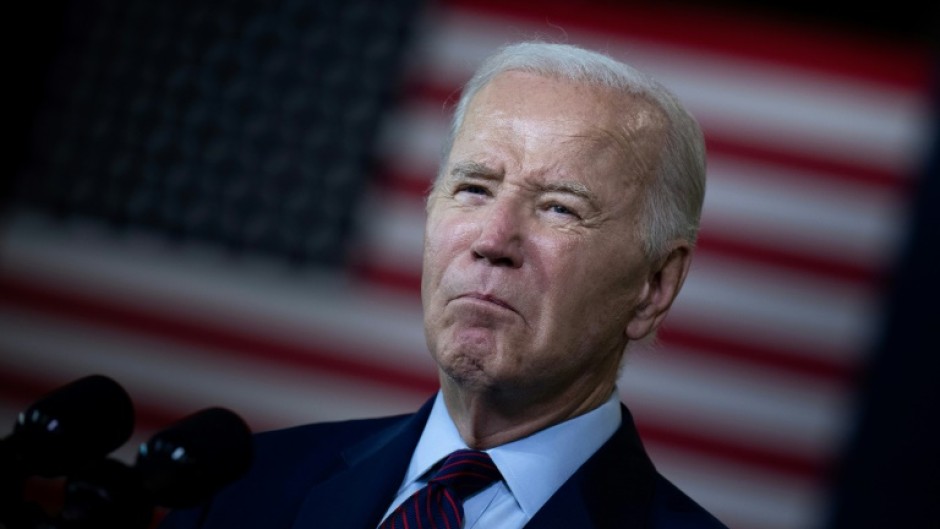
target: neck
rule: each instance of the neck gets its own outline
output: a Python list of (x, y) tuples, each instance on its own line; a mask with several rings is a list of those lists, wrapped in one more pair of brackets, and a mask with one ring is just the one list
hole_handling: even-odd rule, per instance
[(614, 390), (614, 382), (598, 385), (588, 391), (580, 392), (573, 388), (568, 391), (557, 393), (546, 399), (525, 398), (525, 392), (480, 391), (461, 387), (454, 381), (442, 375), (442, 390), (447, 409), (461, 436), (470, 448), (484, 450), (523, 438), (532, 434), (588, 412), (605, 403)]

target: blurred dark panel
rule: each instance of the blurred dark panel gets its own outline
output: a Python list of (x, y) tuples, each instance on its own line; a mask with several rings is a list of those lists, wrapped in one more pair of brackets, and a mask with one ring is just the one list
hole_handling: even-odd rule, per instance
[[(61, 36), (48, 39), (58, 45), (48, 70), (39, 71), (40, 58), (25, 76), (44, 79), (25, 159), (17, 175), (15, 200), (63, 219), (88, 218), (105, 220), (116, 229), (143, 228), (178, 239), (218, 242), (233, 250), (261, 252), (323, 265), (340, 264), (354, 206), (369, 172), (372, 145), (382, 112), (392, 97), (404, 43), (419, 3), (414, 1), (381, 4), (341, 0), (260, 2), (101, 0), (65, 4)], [(33, 26), (53, 25), (54, 16), (33, 11)]]
[[(5, 10), (5, 21), (6, 35), (19, 35), (7, 53), (6, 82), (7, 134), (7, 157), (4, 169), (8, 175), (16, 173), (24, 161), (29, 144), (28, 132), (42, 99), (44, 80), (51, 60), (60, 45), (66, 1), (51, 0), (47, 2), (17, 2)], [(4, 211), (10, 200), (14, 182), (11, 177), (0, 178), (0, 212)]]
[(856, 429), (844, 454), (834, 496), (831, 529), (872, 529), (881, 528), (932, 529), (940, 527), (940, 456), (940, 425), (937, 420), (940, 409), (940, 384), (936, 381), (940, 370), (936, 330), (939, 317), (940, 281), (937, 277), (937, 243), (940, 239), (940, 132), (940, 114), (937, 110), (940, 93), (935, 69), (933, 137), (929, 161), (916, 190), (914, 211), (906, 247), (894, 272), (892, 287), (887, 298), (884, 329), (860, 389), (859, 412)]

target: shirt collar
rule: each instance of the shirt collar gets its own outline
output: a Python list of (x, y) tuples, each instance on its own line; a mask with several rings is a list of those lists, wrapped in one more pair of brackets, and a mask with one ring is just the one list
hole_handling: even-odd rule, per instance
[[(606, 402), (594, 410), (545, 429), (527, 437), (487, 450), (503, 477), (510, 491), (527, 517), (531, 518), (581, 465), (608, 440), (620, 426), (621, 418), (618, 392), (614, 391)], [(403, 489), (422, 478), (435, 464), (455, 450), (467, 448), (445, 406), (442, 394), (438, 392), (426, 425), (413, 455), (402, 486)]]

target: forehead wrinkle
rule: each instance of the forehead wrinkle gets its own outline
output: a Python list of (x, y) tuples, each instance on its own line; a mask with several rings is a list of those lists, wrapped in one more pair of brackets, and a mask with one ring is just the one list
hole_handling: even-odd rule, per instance
[[(626, 155), (628, 151), (632, 152), (636, 149), (630, 142), (626, 134), (619, 133), (616, 129), (597, 125), (590, 125), (584, 133), (568, 134), (561, 142), (562, 146), (571, 149), (572, 155), (566, 161), (581, 160), (597, 169), (602, 166), (607, 170), (613, 170), (612, 175), (620, 175), (629, 174), (628, 168), (633, 162), (633, 157)], [(588, 188), (579, 184), (569, 190), (578, 194), (586, 195), (591, 194)], [(582, 187), (586, 193), (578, 192), (577, 187)]]
[(668, 122), (663, 111), (649, 102), (641, 99), (639, 105), (632, 113), (633, 117), (613, 130), (605, 131), (618, 145), (621, 151), (628, 155), (633, 163), (640, 162), (640, 166), (646, 169), (650, 169), (658, 163), (659, 153), (665, 141)]

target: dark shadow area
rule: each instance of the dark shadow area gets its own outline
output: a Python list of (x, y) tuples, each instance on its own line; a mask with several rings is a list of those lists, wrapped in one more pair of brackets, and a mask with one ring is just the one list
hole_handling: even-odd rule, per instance
[(940, 409), (940, 386), (937, 382), (940, 366), (936, 336), (940, 290), (936, 269), (938, 260), (937, 243), (940, 239), (940, 142), (937, 106), (939, 92), (935, 70), (933, 137), (929, 160), (917, 186), (907, 243), (893, 274), (893, 282), (887, 296), (883, 330), (859, 389), (859, 402), (856, 429), (843, 455), (832, 506), (831, 529), (856, 529), (896, 527), (926, 529), (940, 527), (940, 510), (936, 507), (940, 493), (940, 423), (936, 420)]

